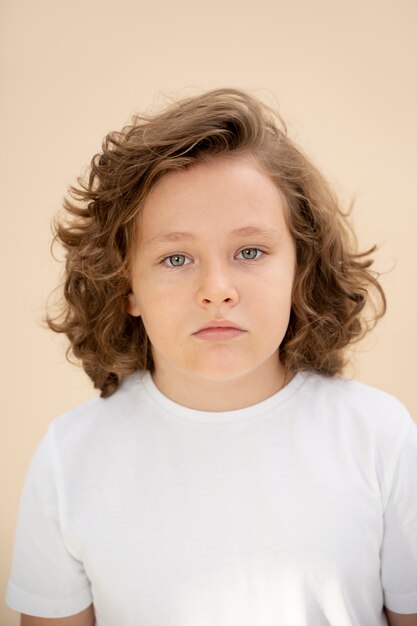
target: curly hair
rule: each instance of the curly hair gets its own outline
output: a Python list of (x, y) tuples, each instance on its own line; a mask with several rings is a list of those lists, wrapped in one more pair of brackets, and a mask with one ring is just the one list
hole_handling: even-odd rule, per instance
[[(252, 155), (281, 190), (286, 200), (288, 225), (296, 246), (296, 267), (289, 324), (279, 350), (279, 357), (288, 376), (302, 370), (315, 370), (327, 376), (339, 375), (347, 363), (343, 349), (362, 338), (386, 312), (386, 299), (377, 274), (369, 269), (374, 260), (365, 258), (375, 251), (376, 245), (364, 252), (357, 252), (357, 238), (332, 188), (308, 157), (289, 139), (285, 123), (276, 111), (245, 91), (231, 88), (222, 88), (173, 102), (162, 112), (152, 115), (134, 115), (130, 124), (105, 136), (101, 152), (93, 156), (87, 176), (77, 178), (78, 187), (71, 185), (63, 203), (67, 215), (62, 219), (55, 217), (53, 243), (60, 241), (66, 253), (65, 276), (59, 313), (54, 317), (46, 313), (45, 322), (53, 331), (66, 334), (70, 342), (66, 354), (68, 359), (71, 350), (104, 398), (113, 395), (125, 376), (138, 369), (154, 370), (151, 346), (142, 320), (128, 314), (127, 299), (131, 290), (130, 271), (138, 221), (147, 195), (164, 173), (228, 153)], [(365, 304), (373, 304), (373, 317), (365, 319)], [(372, 290), (379, 296), (379, 305), (370, 296)]]

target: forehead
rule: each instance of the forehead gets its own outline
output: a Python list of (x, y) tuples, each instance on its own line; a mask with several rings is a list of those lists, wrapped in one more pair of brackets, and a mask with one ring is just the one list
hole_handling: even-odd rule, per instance
[[(211, 197), (217, 196), (220, 188), (224, 194), (225, 190), (230, 196), (240, 197), (243, 195), (250, 199), (252, 194), (277, 194), (277, 187), (270, 177), (260, 167), (254, 156), (250, 154), (238, 155), (232, 154), (216, 156), (178, 170), (171, 170), (162, 176), (149, 194), (146, 202), (156, 203), (162, 196), (164, 200), (167, 194), (180, 194), (182, 202), (190, 196), (203, 196), (206, 201)], [(175, 202), (175, 196), (171, 200)], [(216, 185), (212, 186), (214, 180)]]
[(167, 231), (193, 230), (236, 229), (247, 224), (250, 217), (250, 223), (259, 222), (259, 227), (277, 226), (283, 223), (285, 208), (285, 198), (275, 182), (262, 170), (252, 155), (229, 155), (211, 158), (180, 170), (172, 170), (163, 175), (146, 199), (141, 212), (140, 227), (142, 238), (147, 240)]

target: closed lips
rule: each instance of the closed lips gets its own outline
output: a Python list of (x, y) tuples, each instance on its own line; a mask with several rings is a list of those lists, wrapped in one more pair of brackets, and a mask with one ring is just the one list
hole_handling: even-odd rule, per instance
[(226, 320), (218, 321), (214, 320), (210, 322), (209, 322), (201, 327), (197, 332), (211, 328), (231, 328), (240, 330), (244, 330), (242, 328), (233, 322)]

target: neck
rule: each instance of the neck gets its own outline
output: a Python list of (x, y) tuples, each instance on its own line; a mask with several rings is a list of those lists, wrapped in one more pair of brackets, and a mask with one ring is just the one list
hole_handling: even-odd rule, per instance
[(168, 372), (162, 368), (156, 368), (152, 376), (154, 382), (157, 387), (166, 397), (183, 406), (197, 410), (218, 412), (236, 410), (248, 407), (258, 403), (275, 394), (287, 384), (291, 378), (278, 361), (277, 368), (265, 370), (261, 368), (256, 372), (251, 372), (238, 378), (229, 380), (208, 380), (191, 373), (178, 371), (173, 375), (172, 371)]

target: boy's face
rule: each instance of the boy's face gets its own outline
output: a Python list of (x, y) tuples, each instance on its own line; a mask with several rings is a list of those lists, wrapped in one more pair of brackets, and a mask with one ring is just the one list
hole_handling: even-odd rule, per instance
[[(155, 367), (154, 380), (163, 393), (181, 404), (204, 410), (230, 410), (240, 406), (233, 393), (243, 393), (245, 407), (267, 397), (282, 387), (284, 370), (278, 359), (279, 348), (288, 326), (291, 306), (291, 296), (296, 264), (295, 246), (285, 220), (282, 194), (269, 177), (260, 171), (250, 155), (237, 158), (219, 157), (184, 170), (167, 172), (152, 190), (144, 205), (139, 239), (135, 250), (132, 271), (132, 292), (129, 296), (129, 314), (141, 317), (151, 343)], [(218, 319), (238, 325), (242, 331), (220, 335), (215, 333), (197, 334), (203, 325)], [(233, 232), (246, 227), (246, 232)]]

